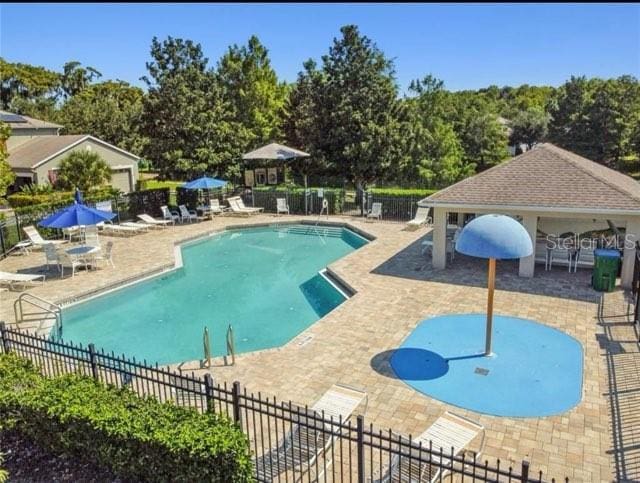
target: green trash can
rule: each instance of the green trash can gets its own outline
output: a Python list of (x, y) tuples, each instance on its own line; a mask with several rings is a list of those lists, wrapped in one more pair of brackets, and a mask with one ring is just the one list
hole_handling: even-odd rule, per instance
[(621, 256), (619, 250), (609, 249), (596, 249), (594, 252), (594, 267), (592, 277), (592, 285), (595, 290), (606, 292), (614, 291), (616, 279), (619, 269)]

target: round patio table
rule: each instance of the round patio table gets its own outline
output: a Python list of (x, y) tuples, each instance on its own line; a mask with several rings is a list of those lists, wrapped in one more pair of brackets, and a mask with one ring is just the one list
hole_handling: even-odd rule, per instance
[(94, 254), (100, 251), (100, 247), (98, 246), (81, 245), (65, 250), (68, 255), (79, 258), (85, 255)]

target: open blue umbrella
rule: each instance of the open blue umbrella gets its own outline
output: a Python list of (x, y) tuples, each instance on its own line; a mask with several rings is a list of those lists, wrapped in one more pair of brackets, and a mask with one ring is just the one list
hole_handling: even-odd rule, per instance
[(181, 187), (192, 190), (203, 189), (214, 189), (224, 187), (227, 183), (226, 181), (208, 177), (202, 177), (186, 183)]
[(474, 219), (463, 228), (457, 239), (455, 248), (458, 252), (471, 256), (489, 259), (488, 287), (487, 320), (485, 351), (486, 356), (491, 355), (493, 303), (495, 284), (496, 259), (514, 259), (528, 256), (533, 253), (533, 244), (530, 236), (524, 227), (517, 221), (509, 216), (493, 214), (488, 214)]
[(49, 216), (38, 223), (40, 226), (48, 228), (67, 228), (75, 226), (81, 226), (94, 225), (101, 222), (113, 219), (116, 215), (115, 213), (98, 210), (76, 202), (74, 204), (60, 210)]

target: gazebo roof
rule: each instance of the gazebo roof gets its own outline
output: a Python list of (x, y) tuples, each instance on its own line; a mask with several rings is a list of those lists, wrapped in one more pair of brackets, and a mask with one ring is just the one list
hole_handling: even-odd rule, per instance
[(283, 145), (276, 143), (272, 143), (245, 154), (241, 157), (245, 160), (260, 159), (279, 159), (284, 160), (298, 158), (309, 157), (309, 154), (299, 150)]
[(446, 188), (420, 201), (420, 206), (508, 208), (528, 210), (577, 212), (586, 213), (610, 212), (624, 214), (640, 214), (640, 184), (630, 177), (549, 143), (544, 143), (501, 164)]

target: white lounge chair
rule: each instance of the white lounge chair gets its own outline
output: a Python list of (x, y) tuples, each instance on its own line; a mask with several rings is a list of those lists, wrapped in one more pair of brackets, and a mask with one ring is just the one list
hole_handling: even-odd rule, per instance
[(276, 215), (283, 213), (288, 215), (290, 212), (288, 204), (286, 198), (277, 198), (277, 202)]
[(45, 280), (45, 275), (39, 275), (23, 274), (4, 272), (0, 272), (0, 284), (8, 285), (11, 290), (15, 289), (17, 286), (21, 286), (25, 290), (29, 284), (34, 284), (40, 279), (41, 283), (43, 284)]
[(139, 214), (138, 217), (143, 223), (148, 225), (152, 227), (162, 228), (166, 228), (170, 224), (174, 224), (173, 219), (161, 219), (163, 220), (156, 219), (147, 214)]
[(149, 231), (151, 227), (151, 225), (145, 223), (133, 222), (123, 222), (119, 224), (121, 225), (120, 226), (128, 227), (137, 228), (141, 231)]
[(55, 245), (66, 243), (68, 240), (46, 240), (42, 238), (42, 237), (33, 225), (22, 227), (25, 233), (34, 246), (43, 247), (45, 244), (50, 243), (57, 244)]
[(209, 209), (211, 214), (224, 214), (227, 210), (227, 208), (222, 206), (217, 198), (213, 199), (211, 199), (209, 205)]
[(178, 214), (171, 212), (167, 206), (161, 206), (161, 210), (164, 220), (171, 221), (174, 225), (176, 221), (180, 221), (180, 218)]
[[(481, 454), (484, 448), (485, 430), (483, 426), (462, 416), (447, 411), (440, 417), (423, 433), (412, 441), (411, 447), (408, 439), (402, 439), (401, 451), (408, 456), (400, 458), (397, 454), (393, 458), (379, 482), (384, 483), (390, 482), (415, 483), (442, 481), (444, 474), (450, 472), (454, 463), (450, 457), (463, 455), (466, 459), (466, 453), (471, 453), (472, 461), (476, 460)], [(478, 451), (470, 451), (465, 448), (480, 434), (483, 434)], [(443, 457), (439, 456), (441, 450)], [(431, 448), (432, 454), (428, 455)]]
[[(279, 474), (296, 468), (302, 471), (311, 470), (315, 467), (325, 469), (332, 465), (332, 452), (330, 448), (339, 436), (341, 429), (340, 424), (348, 420), (359, 405), (364, 402), (366, 412), (367, 394), (362, 390), (340, 384), (335, 384), (309, 409), (292, 407), (291, 417), (294, 421), (291, 428), (277, 448), (259, 458), (255, 465), (258, 473), (262, 480), (269, 481), (276, 478)], [(325, 460), (322, 465), (315, 464), (317, 459), (323, 455)], [(321, 481), (321, 472), (309, 481)]]
[(367, 213), (366, 218), (369, 219), (374, 219), (381, 220), (382, 214), (382, 203), (378, 202), (374, 202), (370, 211)]
[(179, 205), (179, 209), (181, 222), (187, 221), (191, 223), (193, 221), (197, 221), (198, 217), (197, 212), (192, 210), (188, 210), (186, 206), (184, 205)]
[(102, 230), (111, 234), (118, 235), (132, 235), (140, 233), (145, 230), (139, 227), (126, 226), (109, 223), (105, 223), (99, 226), (103, 229)]
[(432, 223), (431, 218), (427, 215), (429, 215), (430, 208), (424, 207), (418, 207), (416, 211), (415, 217), (406, 224), (410, 227), (415, 228), (419, 227), (423, 225), (428, 225)]
[(257, 214), (264, 210), (260, 207), (245, 207), (243, 200), (239, 197), (231, 197), (227, 199), (231, 212), (233, 213), (245, 215)]

